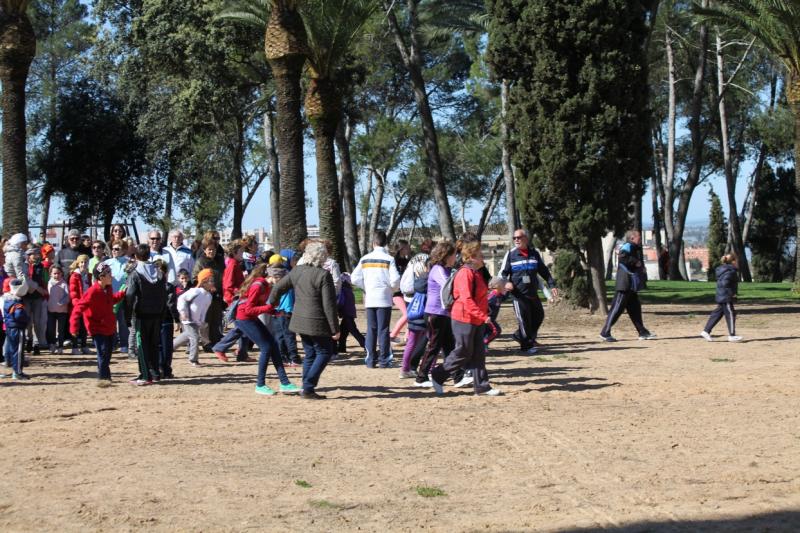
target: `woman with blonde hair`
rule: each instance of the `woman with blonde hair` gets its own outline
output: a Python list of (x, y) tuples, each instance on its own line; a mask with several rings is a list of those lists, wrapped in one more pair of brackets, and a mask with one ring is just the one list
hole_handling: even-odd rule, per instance
[[(92, 276), (88, 268), (89, 260), (88, 255), (81, 254), (74, 260), (70, 266), (69, 288), (70, 300), (73, 306), (82, 298), (84, 294), (92, 286)], [(72, 354), (77, 355), (81, 353), (86, 354), (92, 354), (91, 350), (87, 347), (87, 334), (82, 315), (78, 320), (80, 321), (80, 328), (77, 337), (73, 336), (73, 345)]]

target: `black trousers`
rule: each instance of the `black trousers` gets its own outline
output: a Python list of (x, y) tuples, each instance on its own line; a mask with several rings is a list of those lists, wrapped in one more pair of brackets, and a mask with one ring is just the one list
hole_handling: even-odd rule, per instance
[(137, 317), (135, 323), (136, 330), (139, 342), (138, 359), (140, 375), (138, 379), (147, 380), (159, 379), (159, 347), (162, 319), (161, 315), (153, 317)]
[(728, 330), (730, 336), (736, 336), (735, 323), (736, 313), (732, 302), (727, 302), (716, 305), (717, 306), (711, 314), (704, 329), (709, 334), (723, 316), (725, 317)]
[(521, 349), (525, 350), (532, 347), (537, 338), (539, 329), (543, 323), (544, 317), (544, 310), (538, 295), (532, 298), (525, 297), (519, 298), (514, 298), (513, 305), (518, 324), (518, 328), (514, 337), (520, 344)]
[(641, 305), (637, 293), (632, 291), (617, 291), (614, 297), (604, 326), (600, 335), (607, 336), (611, 334), (611, 329), (620, 317), (623, 312), (627, 312), (639, 335), (644, 335), (649, 333), (643, 324)]

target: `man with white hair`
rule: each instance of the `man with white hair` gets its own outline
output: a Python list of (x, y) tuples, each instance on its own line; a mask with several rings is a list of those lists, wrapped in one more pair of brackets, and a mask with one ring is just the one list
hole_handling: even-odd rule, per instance
[(518, 323), (518, 330), (513, 336), (520, 344), (521, 350), (529, 354), (536, 354), (538, 331), (544, 319), (544, 310), (538, 295), (539, 285), (538, 276), (540, 275), (547, 283), (553, 295), (557, 297), (558, 293), (555, 281), (543, 261), (539, 252), (529, 245), (529, 239), (527, 231), (523, 229), (516, 229), (513, 234), (513, 243), (515, 247), (505, 254), (501, 269), (501, 275), (506, 281), (506, 290), (512, 294), (515, 313)]
[(184, 245), (184, 236), (181, 230), (177, 229), (172, 229), (169, 233), (169, 244), (164, 249), (171, 257), (170, 269), (168, 272), (168, 282), (174, 284), (178, 278), (178, 273), (184, 269), (190, 273), (193, 271), (195, 261), (191, 249)]
[(150, 250), (150, 261), (154, 262), (159, 259), (167, 264), (167, 281), (174, 284), (170, 277), (174, 275), (174, 279), (177, 279), (177, 274), (174, 270), (174, 266), (172, 257), (167, 248), (164, 247), (161, 232), (155, 229), (153, 229), (148, 232), (148, 243)]

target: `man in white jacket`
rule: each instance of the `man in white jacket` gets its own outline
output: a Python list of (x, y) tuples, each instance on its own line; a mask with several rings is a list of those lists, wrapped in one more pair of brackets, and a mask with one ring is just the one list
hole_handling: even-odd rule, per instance
[[(392, 354), (390, 346), (389, 327), (391, 319), (392, 301), (392, 295), (399, 288), (400, 278), (394, 259), (386, 250), (387, 238), (385, 231), (377, 230), (373, 238), (373, 251), (362, 257), (351, 275), (351, 282), (364, 290), (364, 305), (367, 313), (366, 354), (365, 362), (367, 367), (374, 368), (376, 364), (381, 368), (392, 368)], [(380, 358), (376, 357), (376, 345), (380, 347)]]

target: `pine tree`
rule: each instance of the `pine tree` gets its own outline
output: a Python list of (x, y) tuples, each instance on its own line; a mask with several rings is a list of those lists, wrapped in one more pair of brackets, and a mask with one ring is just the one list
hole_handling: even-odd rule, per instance
[(720, 199), (711, 188), (709, 195), (711, 206), (710, 212), (709, 231), (707, 245), (709, 252), (709, 265), (707, 275), (709, 281), (716, 280), (715, 271), (717, 267), (721, 264), (721, 258), (725, 253), (728, 237), (728, 230)]
[(540, 243), (552, 249), (563, 248), (585, 251), (591, 271), (594, 306), (606, 310), (604, 283), (605, 268), (601, 240), (608, 230), (621, 234), (628, 224), (630, 200), (649, 172), (648, 130), (650, 122), (647, 104), (647, 70), (644, 56), (648, 11), (643, 2), (616, 0), (597, 1), (553, 0), (546, 2), (523, 2), (519, 0), (493, 0), (488, 3), (492, 19), (490, 26), (490, 61), (498, 77), (512, 81), (508, 123), (512, 126), (512, 152), (519, 174), (518, 199), (524, 224), (533, 231)]

